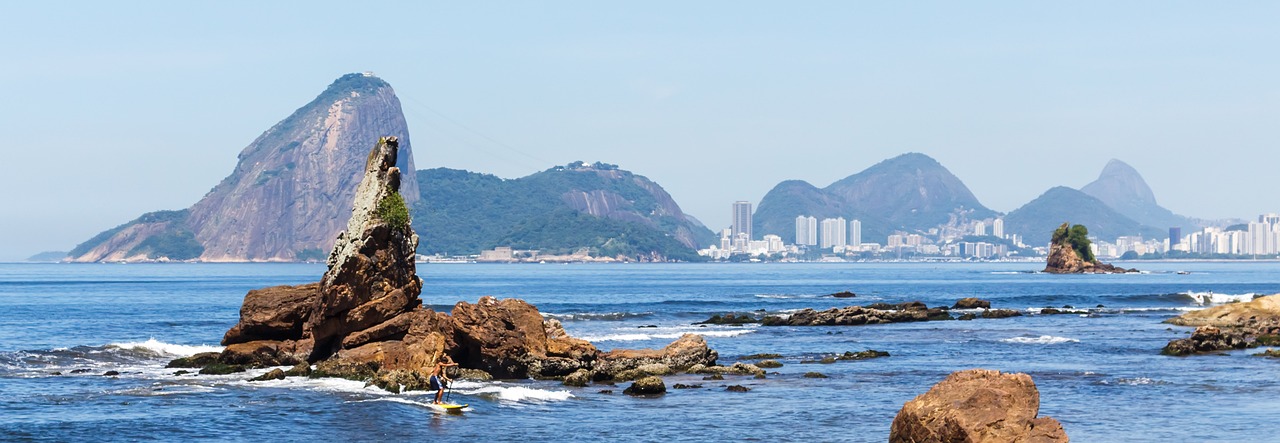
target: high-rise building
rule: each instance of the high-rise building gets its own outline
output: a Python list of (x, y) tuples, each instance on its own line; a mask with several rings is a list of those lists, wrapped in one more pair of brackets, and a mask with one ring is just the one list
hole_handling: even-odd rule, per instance
[(978, 221), (974, 225), (973, 235), (978, 236), (986, 236), (986, 226), (984, 222)]
[(1259, 222), (1267, 224), (1273, 226), (1280, 224), (1280, 215), (1273, 213), (1265, 214), (1259, 216)]
[(1170, 247), (1177, 245), (1181, 243), (1182, 236), (1180, 227), (1170, 227), (1168, 237), (1169, 235), (1169, 241)]
[(796, 218), (796, 234), (795, 245), (803, 245), (812, 246), (818, 244), (817, 219), (814, 217), (801, 215)]
[(732, 237), (737, 238), (739, 234), (746, 234), (748, 240), (752, 239), (752, 212), (751, 203), (746, 201), (737, 201), (733, 203), (732, 216)]
[(846, 221), (842, 216), (834, 219), (824, 219), (821, 223), (821, 227), (820, 248), (824, 249), (839, 246), (843, 246), (847, 245), (846, 230)]
[(1003, 219), (996, 218), (992, 225), (992, 235), (998, 238), (1004, 238), (1004, 224)]
[(855, 248), (860, 248), (862, 241), (862, 232), (860, 220), (855, 219), (849, 222), (848, 240), (849, 240), (848, 244)]

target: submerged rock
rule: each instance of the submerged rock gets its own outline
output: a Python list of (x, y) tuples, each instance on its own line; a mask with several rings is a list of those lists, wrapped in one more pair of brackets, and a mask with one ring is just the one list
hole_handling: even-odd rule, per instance
[(716, 314), (704, 321), (696, 323), (697, 324), (737, 325), (757, 323), (760, 323), (760, 318), (754, 315), (745, 313), (727, 313), (725, 314)]
[(831, 297), (838, 298), (849, 298), (856, 297), (856, 294), (850, 291), (842, 291), (828, 295)]
[(267, 372), (259, 376), (251, 378), (247, 381), (254, 382), (259, 381), (278, 380), (282, 380), (286, 377), (286, 373), (282, 370), (277, 368)]
[(1040, 404), (1039, 394), (1030, 376), (1020, 373), (1008, 374), (990, 370), (973, 369), (953, 373), (923, 394), (905, 403), (892, 422), (889, 439), (891, 443), (937, 442), (1069, 442), (1065, 431), (1057, 420), (1047, 417), (1037, 417)]
[(752, 389), (741, 385), (731, 385), (726, 388), (726, 391), (731, 392), (736, 392), (743, 393), (748, 392)]
[(983, 311), (980, 316), (983, 318), (992, 319), (1006, 318), (1013, 317), (1022, 316), (1022, 312), (1008, 309), (989, 309)]

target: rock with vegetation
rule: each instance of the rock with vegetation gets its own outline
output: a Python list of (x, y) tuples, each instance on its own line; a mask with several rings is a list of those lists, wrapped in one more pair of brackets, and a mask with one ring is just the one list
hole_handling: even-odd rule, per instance
[(624, 394), (635, 396), (652, 396), (665, 394), (666, 388), (664, 381), (660, 377), (654, 376), (648, 376), (635, 381), (629, 387), (624, 390)]
[(277, 368), (269, 371), (259, 376), (248, 379), (253, 382), (259, 381), (282, 380), (286, 377), (286, 372), (278, 368)]
[(1069, 441), (1064, 429), (1056, 419), (1038, 416), (1040, 399), (1038, 391), (1030, 376), (1020, 373), (1003, 373), (991, 370), (972, 369), (953, 373), (926, 392), (905, 403), (892, 422), (889, 439), (891, 443), (936, 442), (971, 442), (976, 443), (1021, 442), (1052, 443)]
[(173, 360), (166, 365), (166, 368), (201, 368), (218, 361), (219, 352), (206, 352), (204, 353), (198, 353), (187, 357), (183, 357)]
[(1043, 272), (1057, 274), (1096, 274), (1137, 272), (1137, 270), (1120, 268), (1098, 261), (1094, 256), (1091, 249), (1091, 243), (1088, 237), (1088, 230), (1085, 226), (1077, 224), (1069, 227), (1069, 223), (1064, 223), (1053, 232), (1046, 268)]
[[(402, 171), (414, 171), (413, 157), (404, 116), (398, 99), (388, 83), (369, 74), (350, 73), (339, 78), (313, 100), (266, 131), (244, 149), (234, 170), (189, 210), (153, 212), (91, 238), (70, 251), (72, 261), (166, 260), (241, 261), (323, 261), (349, 216), (343, 204), (352, 201), (364, 171), (368, 142), (384, 135), (396, 136), (401, 141), (396, 166)], [(409, 207), (418, 202), (419, 188), (415, 174), (405, 175), (401, 196)]]

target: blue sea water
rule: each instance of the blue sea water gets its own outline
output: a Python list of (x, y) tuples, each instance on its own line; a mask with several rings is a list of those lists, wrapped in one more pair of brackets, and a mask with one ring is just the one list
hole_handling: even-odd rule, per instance
[[(243, 295), (251, 288), (316, 281), (324, 266), (300, 264), (0, 264), (0, 441), (266, 440), (291, 441), (389, 441), (442, 439), (450, 441), (885, 441), (898, 408), (954, 371), (976, 367), (1030, 373), (1041, 392), (1041, 415), (1059, 419), (1073, 441), (1275, 441), (1280, 411), (1280, 360), (1250, 356), (1255, 350), (1182, 358), (1159, 355), (1160, 347), (1191, 330), (1160, 322), (1201, 305), (1191, 294), (1221, 302), (1280, 292), (1280, 264), (1269, 262), (1129, 263), (1150, 273), (1066, 277), (1033, 272), (1042, 265), (1030, 263), (865, 263), (816, 264), (419, 265), (426, 305), (446, 312), (458, 301), (474, 302), (483, 295), (523, 298), (564, 323), (566, 330), (606, 348), (662, 347), (684, 332), (703, 333), (726, 365), (754, 353), (779, 353), (784, 364), (761, 380), (744, 377), (709, 382), (692, 375), (667, 376), (666, 383), (702, 384), (702, 388), (674, 390), (659, 398), (633, 398), (620, 394), (625, 385), (570, 388), (553, 381), (458, 382), (450, 395), (471, 408), (459, 416), (429, 409), (427, 393), (390, 394), (353, 381), (295, 378), (265, 383), (245, 380), (266, 370), (222, 376), (175, 375), (163, 365), (177, 356), (215, 349), (223, 333), (236, 322)], [(1089, 315), (1028, 315), (1017, 318), (842, 327), (694, 326), (717, 313), (757, 311), (786, 314), (790, 310), (920, 300), (931, 306), (950, 305), (963, 296), (989, 299), (995, 307), (1037, 312), (1044, 306), (1090, 308)], [(827, 364), (801, 363), (827, 355), (867, 349), (889, 351), (891, 357)], [(840, 300), (823, 295), (848, 290), (858, 297)], [(750, 387), (750, 393), (726, 392), (729, 383)], [(825, 379), (803, 378), (811, 370), (830, 376)]]

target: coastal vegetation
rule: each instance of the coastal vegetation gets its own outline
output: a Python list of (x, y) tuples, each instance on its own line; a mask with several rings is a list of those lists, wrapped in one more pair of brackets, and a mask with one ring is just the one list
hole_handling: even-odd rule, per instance
[(1064, 224), (1054, 231), (1052, 238), (1053, 243), (1067, 242), (1081, 259), (1087, 262), (1095, 262), (1096, 260), (1091, 249), (1091, 243), (1088, 237), (1088, 229), (1084, 225), (1076, 224), (1068, 228)]
[[(693, 246), (710, 244), (716, 239), (710, 230), (670, 212), (668, 208), (675, 206), (668, 195), (648, 179), (603, 163), (591, 165), (578, 162), (556, 167), (522, 178), (506, 180), (493, 175), (443, 168), (418, 171), (418, 181), (422, 198), (413, 206), (412, 221), (415, 230), (423, 234), (418, 253), (465, 255), (500, 246), (508, 246), (518, 249), (537, 249), (549, 254), (572, 253), (585, 248), (596, 256), (618, 256), (657, 255), (676, 260), (700, 260)], [(594, 211), (605, 216), (593, 215), (585, 211)]]

